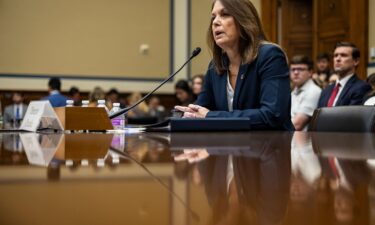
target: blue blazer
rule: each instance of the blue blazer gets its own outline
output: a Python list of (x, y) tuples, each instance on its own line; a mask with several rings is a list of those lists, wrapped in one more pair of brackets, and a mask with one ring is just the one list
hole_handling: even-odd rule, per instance
[(290, 114), (291, 102), (291, 94), (289, 76), (289, 70), (284, 52), (278, 46), (270, 44), (265, 44), (259, 48), (258, 56), (252, 63), (241, 65), (238, 73), (233, 101), (233, 111), (229, 113), (228, 108), (226, 86), (227, 88), (227, 72), (218, 75), (214, 67), (214, 63), (211, 62), (205, 77), (205, 81), (203, 90), (195, 103), (210, 109), (206, 117), (246, 117), (250, 119), (250, 129), (255, 130), (294, 130), (291, 120)]
[[(348, 80), (348, 81), (344, 87), (344, 88), (340, 94), (335, 106), (352, 105), (362, 105), (365, 95), (371, 90), (371, 86), (366, 83), (366, 82), (361, 80), (355, 75)], [(327, 107), (328, 101), (333, 90), (336, 84), (332, 84), (328, 86), (322, 91), (318, 104), (318, 108), (325, 107)]]

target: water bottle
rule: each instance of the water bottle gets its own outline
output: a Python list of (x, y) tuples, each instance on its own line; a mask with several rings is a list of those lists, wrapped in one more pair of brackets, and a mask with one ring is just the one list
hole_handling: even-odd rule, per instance
[(66, 107), (73, 107), (74, 101), (72, 100), (66, 100)]
[(82, 106), (80, 107), (88, 107), (89, 103), (89, 100), (82, 100)]
[(2, 111), (1, 100), (0, 103), (0, 129), (4, 128), (3, 127), (3, 118)]
[(108, 115), (109, 113), (109, 111), (105, 103), (105, 100), (98, 100), (97, 103), (97, 107), (101, 107), (105, 108), (105, 109)]
[[(123, 130), (125, 127), (125, 115), (123, 114), (119, 116), (112, 119), (111, 121), (113, 126), (115, 130)], [(120, 103), (113, 103), (113, 107), (111, 111), (110, 110), (110, 114), (112, 114), (120, 110)]]
[[(89, 100), (82, 100), (82, 104), (81, 107), (88, 107), (89, 103)], [(87, 130), (81, 130), (77, 131), (80, 133), (85, 132), (86, 133), (89, 131)]]

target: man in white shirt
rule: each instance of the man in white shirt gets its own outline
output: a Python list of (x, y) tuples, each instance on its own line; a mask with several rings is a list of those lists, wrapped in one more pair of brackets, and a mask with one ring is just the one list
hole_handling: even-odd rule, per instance
[(8, 106), (4, 109), (4, 127), (5, 129), (14, 128), (18, 128), (26, 112), (27, 106), (27, 105), (23, 103), (24, 99), (24, 97), (22, 93), (18, 92), (13, 92), (12, 97), (13, 104)]
[(312, 77), (313, 72), (312, 70), (313, 66), (313, 62), (307, 56), (301, 55), (295, 55), (290, 62), (290, 78), (294, 87), (292, 92), (291, 115), (292, 121), (294, 126), (297, 131), (306, 131), (310, 120), (312, 116), (314, 111), (317, 107), (318, 101), (321, 93), (321, 89), (313, 82)]

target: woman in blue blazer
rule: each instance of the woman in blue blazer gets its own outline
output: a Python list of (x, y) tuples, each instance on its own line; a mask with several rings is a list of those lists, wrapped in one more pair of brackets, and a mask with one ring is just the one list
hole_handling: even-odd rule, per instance
[(184, 117), (194, 118), (215, 117), (244, 117), (249, 118), (249, 129), (294, 130), (290, 116), (290, 92), (289, 71), (286, 56), (280, 47), (266, 40), (260, 20), (256, 10), (250, 0), (215, 0), (212, 6), (212, 21), (207, 34), (208, 43), (213, 55), (213, 59), (209, 65), (205, 78), (204, 87), (195, 104), (191, 104), (187, 107), (178, 106), (174, 108), (184, 112)]

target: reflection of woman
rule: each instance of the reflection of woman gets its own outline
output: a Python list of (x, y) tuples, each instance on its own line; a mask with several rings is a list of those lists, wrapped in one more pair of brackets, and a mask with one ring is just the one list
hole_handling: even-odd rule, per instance
[(183, 111), (185, 117), (250, 117), (250, 129), (269, 129), (294, 130), (290, 117), (290, 93), (288, 67), (285, 54), (279, 47), (266, 41), (260, 19), (253, 4), (248, 0), (217, 0), (213, 2), (211, 24), (207, 35), (209, 46), (213, 54), (213, 59), (206, 74), (204, 87), (195, 105), (184, 107), (176, 106), (177, 110)]
[(287, 207), (290, 172), (290, 135), (280, 136), (264, 136), (268, 138), (261, 138), (261, 136), (254, 135), (248, 137), (255, 141), (250, 146), (251, 151), (239, 151), (228, 149), (228, 152), (234, 155), (227, 155), (223, 154), (222, 149), (217, 151), (213, 150), (208, 151), (210, 155), (206, 160), (202, 161), (198, 164), (199, 171), (204, 185), (208, 200), (213, 212), (212, 219), (212, 224), (281, 224), (287, 212)]

